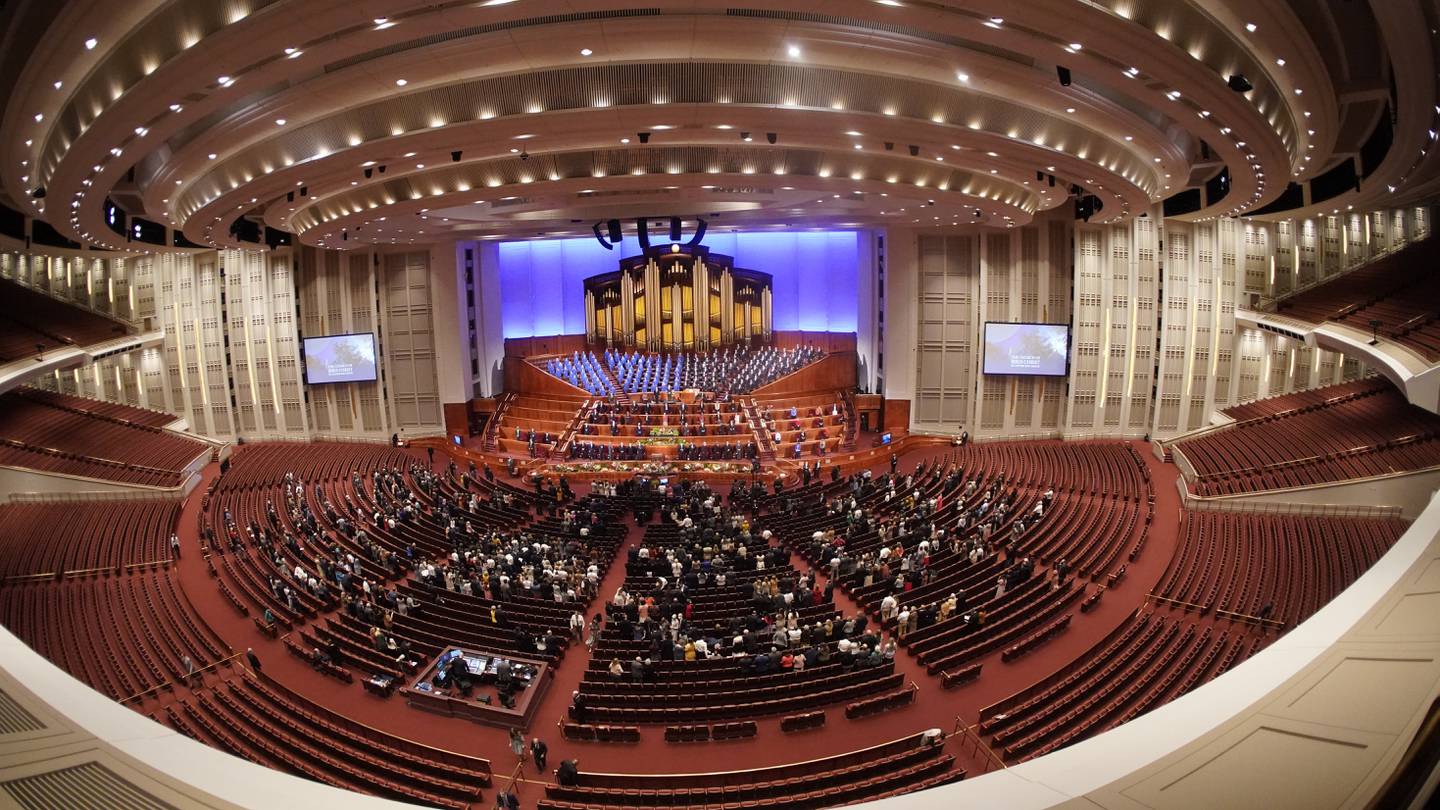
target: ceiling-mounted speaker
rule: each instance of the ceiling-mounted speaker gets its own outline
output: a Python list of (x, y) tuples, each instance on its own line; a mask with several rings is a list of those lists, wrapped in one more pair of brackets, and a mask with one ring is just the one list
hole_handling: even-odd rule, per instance
[(773, 145), (777, 143), (778, 139), (777, 133), (773, 132), (767, 132), (766, 136), (768, 143)]
[(1071, 86), (1072, 82), (1072, 74), (1070, 69), (1063, 66), (1057, 66), (1057, 75), (1061, 85), (1067, 87)]
[(679, 243), (682, 230), (682, 221), (680, 217), (676, 216), (671, 216), (669, 223), (669, 234), (671, 243)]
[(623, 240), (623, 235), (619, 219), (611, 219), (606, 223), (609, 239), (612, 244), (618, 244)]
[(908, 148), (910, 155), (918, 158), (920, 150), (917, 145), (910, 145)]
[(1228, 77), (1227, 84), (1230, 89), (1238, 93), (1244, 93), (1249, 92), (1254, 89), (1253, 85), (1250, 80), (1242, 74), (1235, 74)]

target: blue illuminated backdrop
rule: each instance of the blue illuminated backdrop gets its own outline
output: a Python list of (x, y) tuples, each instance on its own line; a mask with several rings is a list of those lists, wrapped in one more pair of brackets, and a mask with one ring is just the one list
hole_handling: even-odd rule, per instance
[[(773, 328), (779, 331), (857, 332), (857, 281), (859, 237), (855, 231), (748, 232), (710, 232), (703, 243), (714, 252), (734, 257), (736, 266), (773, 274)], [(639, 242), (629, 235), (615, 251), (607, 251), (593, 238), (507, 242), (498, 245), (503, 328), (505, 338), (585, 333), (584, 278), (616, 270), (622, 258), (640, 254)]]

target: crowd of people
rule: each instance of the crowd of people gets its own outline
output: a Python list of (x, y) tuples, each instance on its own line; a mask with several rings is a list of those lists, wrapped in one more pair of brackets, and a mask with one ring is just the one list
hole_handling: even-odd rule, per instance
[(596, 396), (611, 396), (619, 390), (628, 393), (661, 393), (694, 390), (730, 393), (750, 392), (825, 356), (820, 349), (810, 346), (782, 349), (767, 347), (755, 349), (737, 346), (709, 351), (667, 352), (657, 353), (606, 349), (599, 358), (593, 351), (574, 351), (568, 355), (547, 360), (545, 366), (549, 373)]
[[(820, 587), (813, 575), (797, 573), (789, 564), (789, 553), (769, 531), (756, 531), (747, 513), (723, 505), (720, 497), (702, 482), (679, 482), (658, 508), (667, 530), (628, 550), (627, 584), (615, 593), (607, 608), (612, 639), (644, 644), (646, 651), (625, 662), (613, 657), (607, 671), (614, 678), (629, 678), (639, 682), (655, 680), (657, 661), (692, 661), (718, 657), (740, 659), (748, 672), (798, 671), (836, 661), (846, 667), (876, 665), (894, 657), (895, 643), (882, 638), (863, 613), (843, 618), (831, 610), (833, 582)], [(748, 597), (745, 609), (703, 619), (696, 616), (696, 595), (738, 588)]]
[(639, 402), (620, 402), (612, 397), (588, 401), (583, 407), (584, 417), (578, 432), (584, 435), (599, 435), (644, 437), (657, 434), (683, 436), (736, 435), (750, 432), (738, 403), (725, 398), (691, 403), (663, 395), (658, 398)]

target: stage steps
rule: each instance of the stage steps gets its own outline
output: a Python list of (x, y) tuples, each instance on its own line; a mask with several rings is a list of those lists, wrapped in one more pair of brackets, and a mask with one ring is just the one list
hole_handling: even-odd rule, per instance
[(615, 392), (614, 397), (617, 404), (623, 406), (632, 403), (631, 399), (611, 367), (602, 358), (599, 364), (603, 372), (612, 385)]
[(757, 446), (759, 458), (762, 462), (775, 462), (777, 455), (769, 433), (760, 422), (753, 397), (738, 397)]
[(495, 452), (498, 447), (499, 426), (510, 404), (516, 396), (511, 392), (506, 392), (501, 395), (495, 411), (486, 427), (482, 444), (483, 452)]

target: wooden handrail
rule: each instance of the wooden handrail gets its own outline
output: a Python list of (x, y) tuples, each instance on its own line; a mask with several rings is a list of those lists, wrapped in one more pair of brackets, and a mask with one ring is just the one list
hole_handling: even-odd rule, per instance
[(969, 740), (979, 750), (983, 750), (992, 762), (999, 765), (1001, 769), (1008, 769), (1008, 764), (1000, 757), (994, 751), (983, 739), (975, 728), (963, 722), (958, 715), (955, 719), (956, 733), (960, 734), (962, 739)]
[(1152, 592), (1146, 595), (1147, 600), (1154, 599), (1154, 600), (1180, 606), (1197, 608), (1203, 611), (1210, 609), (1210, 606), (1187, 602), (1159, 595)]
[[(165, 688), (173, 685), (176, 681), (165, 681), (141, 692), (130, 696), (118, 701), (122, 705), (131, 701), (145, 696)], [(203, 672), (213, 669), (229, 662), (244, 654), (240, 652), (233, 652), (230, 656), (216, 661), (204, 667), (195, 669), (192, 674), (197, 675)]]

